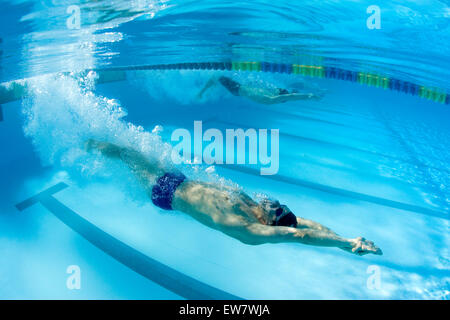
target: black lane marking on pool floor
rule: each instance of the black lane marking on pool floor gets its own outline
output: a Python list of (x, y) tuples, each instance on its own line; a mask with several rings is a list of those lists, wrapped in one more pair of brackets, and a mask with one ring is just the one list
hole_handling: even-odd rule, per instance
[[(425, 180), (429, 182), (431, 181), (428, 186), (432, 191), (434, 195), (438, 195), (438, 200), (446, 199), (447, 197), (444, 191), (440, 188), (439, 184), (440, 182), (435, 180), (434, 175), (430, 174), (429, 170), (422, 170), (427, 167), (424, 162), (421, 161), (419, 157), (416, 156), (417, 153), (415, 151), (410, 145), (410, 141), (403, 139), (400, 133), (391, 126), (387, 120), (386, 116), (380, 112), (379, 115), (386, 127), (392, 134), (396, 136), (398, 141), (400, 145), (409, 157), (413, 163), (416, 163), (416, 166), (421, 174), (426, 178)], [(444, 201), (443, 203), (445, 206), (446, 204)]]
[(0, 122), (3, 121), (4, 117), (3, 119), (3, 112), (2, 105), (0, 105)]
[(286, 183), (320, 191), (341, 196), (372, 203), (384, 206), (403, 210), (440, 218), (450, 220), (450, 217), (448, 213), (438, 211), (415, 205), (409, 204), (387, 199), (347, 190), (299, 179), (281, 175), (260, 175), (259, 169), (255, 169), (239, 165), (222, 165), (220, 167), (255, 176), (258, 176), (262, 178), (274, 180)]
[[(390, 155), (376, 151), (362, 149), (355, 147), (334, 142), (331, 142), (319, 139), (287, 133), (279, 132), (280, 137), (284, 136), (290, 138), (302, 141), (312, 142), (321, 145), (329, 145), (329, 146), (352, 151), (360, 153), (364, 153), (383, 158), (387, 159), (391, 159), (395, 161), (401, 161), (401, 162), (415, 166), (420, 166), (421, 164), (417, 163), (405, 158)], [(248, 125), (244, 125), (234, 122), (226, 121), (224, 120), (214, 119), (209, 122), (215, 122), (220, 123), (226, 125), (234, 126), (236, 128), (248, 129), (250, 127)], [(450, 170), (429, 165), (422, 165), (426, 168), (432, 169), (443, 172), (446, 172), (450, 174)], [(435, 158), (435, 157), (431, 157), (439, 161), (441, 160)], [(207, 122), (203, 121), (203, 125)]]
[(241, 298), (211, 286), (184, 274), (163, 264), (156, 260), (151, 258), (136, 250), (102, 230), (67, 207), (51, 195), (68, 187), (66, 184), (61, 182), (17, 204), (16, 208), (21, 211), (39, 202), (62, 222), (92, 244), (116, 260), (142, 276), (154, 282), (178, 295), (187, 299), (206, 300), (240, 300)]
[[(363, 132), (381, 136), (385, 136), (386, 138), (398, 140), (398, 136), (384, 132), (383, 131), (381, 122), (380, 125), (368, 124), (365, 128), (357, 126), (349, 125), (343, 123), (328, 121), (327, 123), (333, 125), (340, 126)], [(283, 111), (275, 110), (270, 110), (266, 108), (257, 107), (253, 106), (246, 107), (247, 110), (256, 110), (258, 113), (263, 112), (277, 114), (286, 116), (290, 118), (296, 118), (301, 120), (314, 121), (318, 122), (321, 121), (327, 121), (316, 118), (302, 116), (295, 113), (291, 113)], [(446, 151), (447, 149), (436, 146), (432, 146), (432, 148), (438, 151)], [(428, 148), (431, 145), (418, 141), (414, 141), (415, 144), (422, 145), (426, 145)], [(402, 138), (404, 140), (410, 142), (412, 141), (408, 139)]]
[(448, 213), (426, 208), (419, 206), (404, 203), (393, 200), (383, 198), (369, 195), (335, 187), (330, 186), (296, 178), (294, 178), (278, 174), (274, 175), (261, 175), (259, 169), (254, 169), (239, 165), (215, 164), (218, 166), (226, 169), (264, 178), (291, 184), (302, 187), (316, 190), (354, 199), (368, 202), (380, 205), (413, 212), (449, 220), (450, 220), (450, 217)]
[[(251, 105), (249, 106), (245, 106), (247, 112), (253, 110), (259, 113), (264, 112), (271, 114), (277, 114), (281, 116), (289, 117), (289, 119), (295, 118), (297, 119), (321, 123), (329, 124), (335, 126), (341, 127), (348, 128), (361, 131), (362, 130), (367, 131), (369, 127), (373, 127), (370, 129), (373, 133), (378, 134), (382, 134), (386, 135), (387, 134), (379, 131), (376, 132), (377, 129), (381, 129), (381, 126), (377, 126), (379, 128), (373, 129), (376, 125), (372, 124), (369, 124), (364, 128), (350, 124), (334, 121), (317, 118), (322, 115), (318, 112), (306, 111), (302, 110), (303, 106), (299, 107), (298, 112), (294, 112), (275, 110), (270, 109), (265, 107)], [(301, 114), (300, 115), (300, 111), (304, 113), (309, 112), (312, 116)], [(320, 111), (321, 113), (326, 115), (329, 111)]]
[[(392, 208), (404, 210), (435, 217), (450, 220), (449, 212), (443, 212), (415, 205), (400, 202), (353, 191), (330, 186), (301, 179), (280, 175), (261, 175), (258, 169), (254, 169), (240, 165), (229, 165), (221, 164), (220, 167), (236, 171), (255, 176), (287, 183), (328, 193), (364, 201)], [(240, 126), (238, 124), (224, 121), (220, 121), (212, 117), (208, 122), (209, 123), (214, 122)], [(306, 139), (323, 143), (334, 144), (319, 140), (304, 138)], [(356, 149), (360, 152), (365, 152), (364, 150)], [(341, 147), (347, 147), (343, 145), (337, 145)], [(290, 136), (289, 134), (279, 134)]]
[(332, 194), (353, 199), (393, 208), (412, 212), (449, 220), (450, 220), (450, 216), (448, 212), (443, 212), (419, 206), (388, 199), (348, 190), (339, 188), (291, 177), (278, 174), (274, 175), (260, 175), (260, 169), (250, 168), (242, 165), (220, 164), (215, 164), (218, 166), (223, 168), (250, 175), (282, 182), (298, 186)]

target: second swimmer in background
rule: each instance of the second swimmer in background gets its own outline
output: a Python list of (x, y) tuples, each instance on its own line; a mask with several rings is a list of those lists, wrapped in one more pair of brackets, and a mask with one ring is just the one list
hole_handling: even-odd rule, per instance
[(201, 99), (204, 93), (210, 88), (219, 84), (226, 88), (230, 93), (236, 96), (242, 96), (261, 104), (275, 104), (298, 100), (320, 99), (322, 97), (312, 93), (303, 93), (292, 91), (282, 88), (272, 88), (268, 87), (264, 88), (256, 86), (244, 85), (228, 77), (224, 76), (217, 77), (213, 76), (199, 93), (197, 98)]

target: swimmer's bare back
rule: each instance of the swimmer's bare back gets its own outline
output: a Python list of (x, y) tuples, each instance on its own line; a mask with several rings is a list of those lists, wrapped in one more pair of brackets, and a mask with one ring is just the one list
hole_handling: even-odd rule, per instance
[(286, 224), (278, 223), (280, 216), (278, 216), (282, 206), (276, 201), (271, 201), (269, 206), (255, 201), (239, 189), (189, 179), (179, 172), (170, 171), (157, 161), (151, 161), (135, 150), (125, 148), (106, 142), (100, 142), (93, 140), (87, 140), (86, 145), (87, 151), (96, 150), (105, 156), (122, 160), (133, 172), (148, 193), (154, 204), (166, 210), (177, 210), (188, 214), (198, 221), (209, 227), (220, 231), (246, 244), (255, 245), (271, 243), (296, 242), (315, 246), (336, 247), (354, 254), (361, 255), (370, 253), (381, 255), (382, 251), (371, 242), (361, 237), (350, 239), (343, 238), (317, 222), (294, 216), (291, 211), (286, 217), (294, 220)]
[(283, 93), (281, 95), (279, 89), (275, 88), (253, 87), (255, 86), (244, 85), (228, 77), (223, 76), (219, 77), (213, 76), (204, 86), (197, 96), (200, 100), (207, 90), (213, 86), (220, 84), (229, 91), (232, 95), (245, 97), (255, 102), (262, 104), (277, 104), (292, 101), (300, 100), (321, 99), (321, 96), (311, 93), (288, 92), (286, 89), (282, 89)]

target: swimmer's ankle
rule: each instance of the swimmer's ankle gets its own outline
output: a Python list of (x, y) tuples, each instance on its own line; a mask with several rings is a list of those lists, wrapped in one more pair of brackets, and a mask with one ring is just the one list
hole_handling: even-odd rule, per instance
[(97, 148), (95, 147), (99, 144), (98, 143), (96, 140), (92, 139), (89, 139), (85, 141), (84, 146), (85, 150), (89, 152), (93, 150), (91, 149)]

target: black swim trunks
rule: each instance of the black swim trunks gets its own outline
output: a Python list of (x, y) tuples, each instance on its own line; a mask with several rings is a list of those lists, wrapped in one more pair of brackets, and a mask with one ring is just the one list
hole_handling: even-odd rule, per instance
[(171, 173), (167, 173), (162, 176), (158, 178), (156, 183), (152, 189), (152, 194), (151, 198), (154, 205), (166, 210), (173, 210), (172, 206), (172, 202), (174, 194), (177, 188), (186, 178), (186, 176), (179, 172), (175, 172)]
[(241, 85), (237, 82), (233, 80), (230, 78), (223, 76), (221, 76), (218, 80), (230, 93), (236, 96), (239, 96), (239, 90)]

